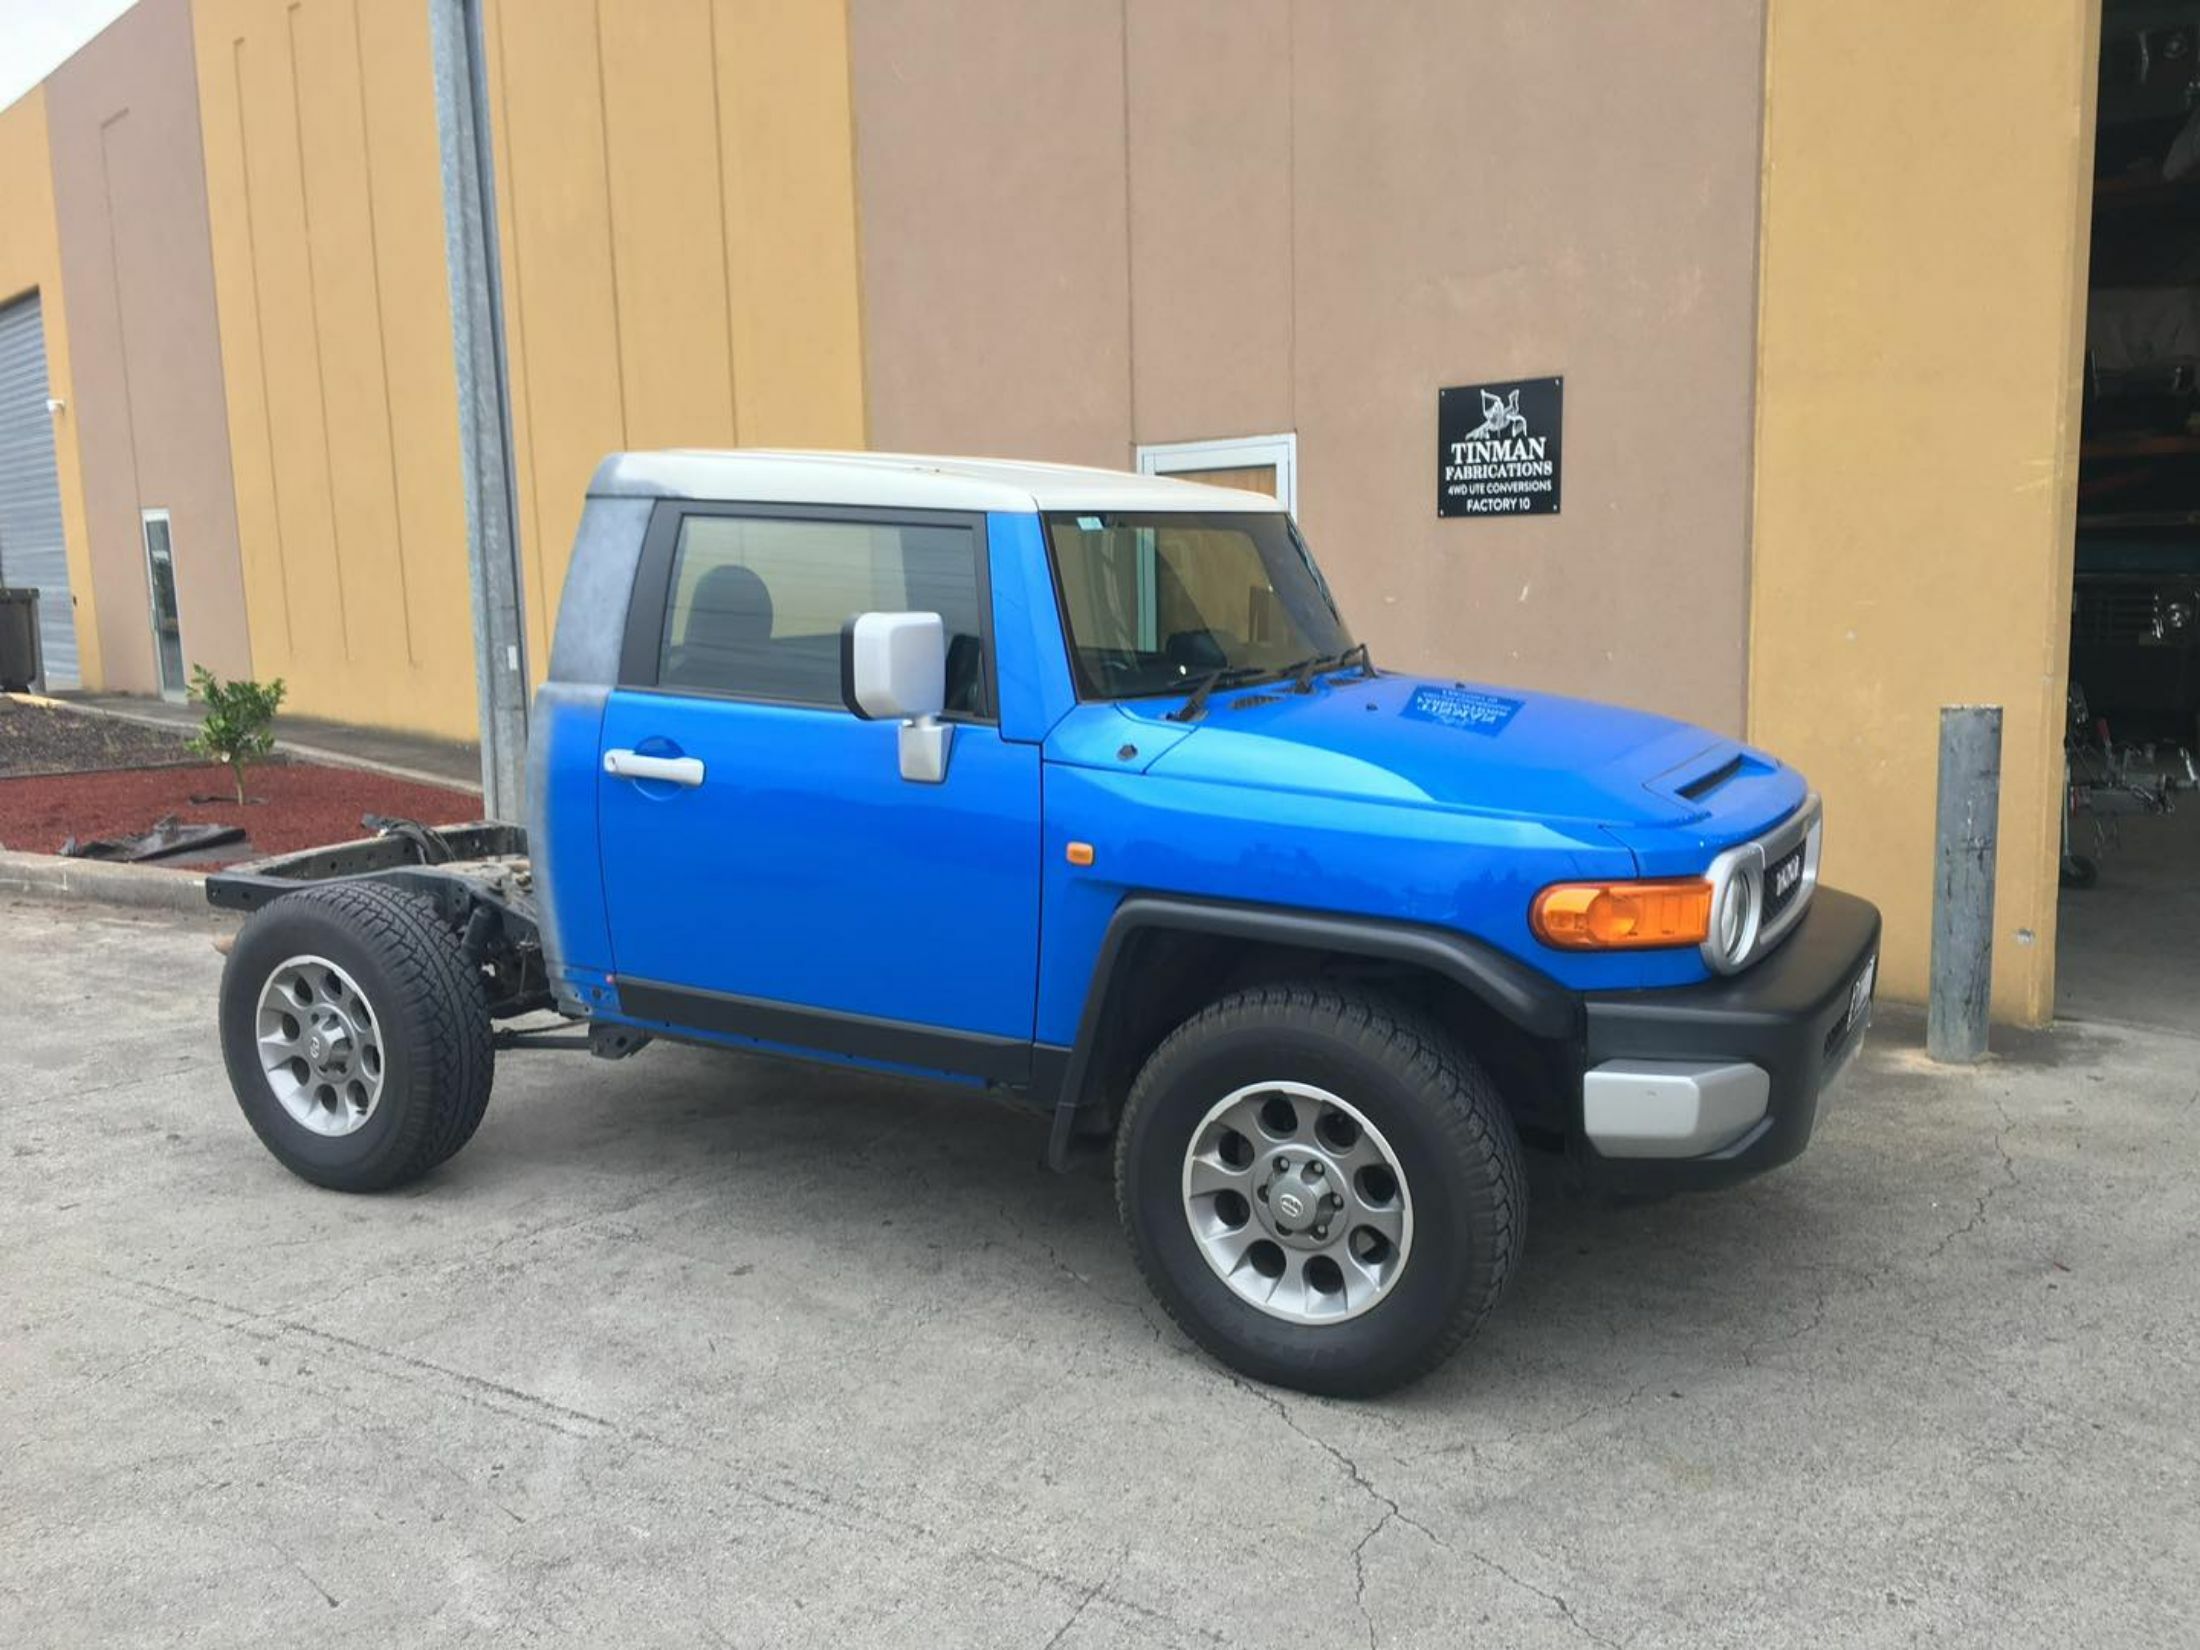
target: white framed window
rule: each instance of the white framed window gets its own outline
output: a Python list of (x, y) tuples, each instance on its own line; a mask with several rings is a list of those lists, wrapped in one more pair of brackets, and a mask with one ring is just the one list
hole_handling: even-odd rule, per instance
[(185, 654), (181, 638), (169, 511), (162, 509), (141, 510), (141, 529), (145, 548), (150, 617), (159, 689), (163, 698), (179, 703), (187, 697), (188, 685)]
[(1144, 444), (1138, 447), (1138, 468), (1141, 473), (1172, 476), (1273, 493), (1291, 513), (1296, 514), (1296, 432), (1279, 434), (1186, 442)]

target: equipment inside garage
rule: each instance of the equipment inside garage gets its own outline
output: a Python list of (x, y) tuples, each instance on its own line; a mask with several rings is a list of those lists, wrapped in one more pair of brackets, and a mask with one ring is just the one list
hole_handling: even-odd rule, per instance
[(2107, 0), (2103, 19), (2069, 675), (2068, 782), (2060, 919), (2059, 1011), (2070, 1016), (2200, 1027), (2200, 961), (2193, 938), (2200, 905), (2200, 591), (2200, 3), (2190, 0)]

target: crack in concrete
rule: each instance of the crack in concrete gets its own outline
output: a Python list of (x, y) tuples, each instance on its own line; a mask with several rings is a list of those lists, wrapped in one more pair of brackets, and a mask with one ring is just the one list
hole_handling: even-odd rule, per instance
[[(1288, 1429), (1329, 1456), (1347, 1475), (1352, 1484), (1383, 1510), (1351, 1550), (1355, 1576), (1355, 1603), (1366, 1631), (1370, 1650), (1377, 1642), (1374, 1622), (1366, 1602), (1367, 1577), (1364, 1554), (1371, 1543), (1393, 1522), (1405, 1524), (1442, 1551), (1463, 1554), (1518, 1588), (1551, 1605), (1576, 1633), (1607, 1650), (1622, 1650), (1621, 1643), (1601, 1635), (1580, 1618), (1565, 1597), (1537, 1586), (1472, 1548), (1457, 1547), (1401, 1508), (1396, 1500), (1374, 1484), (1350, 1455), (1301, 1425), (1281, 1398), (1227, 1369), (1223, 1371), (1234, 1385), (1269, 1405)], [(1622, 1408), (1636, 1400), (1653, 1383), (1645, 1381), (1616, 1405), (1595, 1407)]]
[(1432, 1531), (1402, 1510), (1394, 1499), (1383, 1492), (1367, 1477), (1354, 1459), (1331, 1443), (1303, 1427), (1275, 1394), (1232, 1371), (1223, 1370), (1233, 1384), (1268, 1405), (1289, 1430), (1324, 1453), (1344, 1471), (1352, 1484), (1385, 1510), (1388, 1516), (1406, 1524), (1440, 1548), (1448, 1545)]
[(325, 1602), (331, 1609), (339, 1607), (339, 1602), (304, 1566), (297, 1556), (270, 1538), (269, 1544)]
[[(554, 1216), (513, 1231), (481, 1250), (432, 1260), (425, 1256), (402, 1258), (380, 1269), (358, 1273), (322, 1293), (289, 1300), (254, 1316), (265, 1318), (323, 1310), (350, 1295), (393, 1279), (416, 1277), (437, 1281), (474, 1274), (504, 1264), (499, 1258), (509, 1249), (544, 1238), (578, 1231), (656, 1203), (700, 1177), (684, 1173), (649, 1187), (628, 1193), (602, 1208)], [(700, 1266), (720, 1264), (670, 1247), (638, 1232), (610, 1232), (605, 1236), (638, 1243)], [(295, 1243), (328, 1243), (328, 1234), (316, 1232)]]
[(1164, 1340), (1162, 1329), (1153, 1319), (1144, 1301), (1123, 1298), (1102, 1287), (1090, 1277), (1077, 1271), (1063, 1260), (1051, 1242), (1039, 1238), (1040, 1246), (1055, 1269), (1106, 1302), (1134, 1314), (1158, 1346)]
[(303, 1341), (364, 1370), (416, 1387), (431, 1385), (470, 1405), (574, 1436), (591, 1437), (618, 1430), (613, 1422), (527, 1391), (416, 1356), (315, 1327), (269, 1312), (255, 1312), (222, 1300), (120, 1273), (100, 1272), (94, 1275), (126, 1287), (108, 1293), (259, 1342)]
[(1519, 1576), (1503, 1565), (1472, 1549), (1459, 1549), (1467, 1557), (1482, 1565), (1508, 1582), (1553, 1606), (1575, 1632), (1607, 1650), (1623, 1650), (1622, 1643), (1599, 1634), (1579, 1617), (1564, 1597), (1539, 1587)]
[(1301, 1425), (1285, 1403), (1273, 1393), (1228, 1370), (1223, 1371), (1234, 1386), (1268, 1404), (1287, 1429), (1328, 1456), (1345, 1473), (1352, 1484), (1382, 1509), (1378, 1517), (1350, 1551), (1354, 1569), (1354, 1603), (1363, 1623), (1369, 1650), (1374, 1650), (1377, 1640), (1375, 1625), (1367, 1603), (1366, 1549), (1393, 1521), (1411, 1527), (1439, 1549), (1451, 1551), (1450, 1544), (1399, 1506), (1398, 1502), (1375, 1485), (1352, 1456)]
[[(990, 1562), (1075, 1595), (1085, 1591), (1085, 1584), (1055, 1568), (990, 1543), (952, 1536), (921, 1519), (872, 1508), (860, 1498), (848, 1498), (829, 1487), (807, 1483), (778, 1471), (759, 1473), (754, 1462), (689, 1442), (634, 1428), (624, 1436), (648, 1447), (721, 1467), (731, 1475), (730, 1492), (791, 1514), (809, 1517), (853, 1536), (885, 1535), (904, 1541), (913, 1537), (943, 1552), (946, 1562), (973, 1559)], [(1109, 1607), (1143, 1623), (1155, 1624), (1224, 1650), (1240, 1642), (1219, 1631), (1106, 1590), (1111, 1575), (1100, 1588)]]
[(2006, 1146), (2006, 1138), (2016, 1127), (2003, 1101), (1995, 1097), (1992, 1102), (2003, 1126), (1993, 1134), (1991, 1142), (1999, 1158), (2003, 1180), (1989, 1185), (1975, 1200), (1971, 1214), (1960, 1224), (1944, 1235), (1922, 1258), (1927, 1261), (1938, 1259), (1956, 1239), (1978, 1229), (1985, 1223), (1989, 1206), (2000, 1191), (2021, 1185), (2013, 1159)]
[(1396, 1500), (1376, 1487), (1351, 1456), (1302, 1426), (1279, 1397), (1234, 1372), (1224, 1371), (1234, 1386), (1267, 1404), (1289, 1430), (1324, 1453), (1344, 1471), (1351, 1483), (1383, 1510), (1352, 1550), (1355, 1579), (1355, 1605), (1361, 1617), (1370, 1650), (1377, 1644), (1374, 1622), (1366, 1602), (1367, 1578), (1365, 1564), (1365, 1548), (1393, 1521), (1405, 1523), (1441, 1549), (1449, 1546), (1419, 1521), (1402, 1512)]
[(1927, 1329), (1918, 1331), (1923, 1340), (1951, 1358), (2021, 1409), (2036, 1410), (2052, 1416), (2076, 1432), (2104, 1432), (2136, 1450), (2159, 1452), (2192, 1467), (2200, 1467), (2200, 1452), (2185, 1450), (2168, 1438), (2146, 1434), (2104, 1419), (2099, 1415), (2077, 1411), (2058, 1403), (2037, 1390), (2023, 1388), (2007, 1380), (2001, 1372), (1979, 1356), (1972, 1346)]
[(1369, 1650), (1375, 1650), (1377, 1639), (1373, 1619), (1366, 1602), (1367, 1579), (1364, 1554), (1367, 1547), (1396, 1517), (1395, 1508), (1384, 1512), (1354, 1546), (1352, 1553), (1355, 1576), (1355, 1604), (1363, 1623)]
[(1784, 1333), (1757, 1337), (1742, 1347), (1741, 1358), (1745, 1367), (1757, 1368), (1759, 1354), (1770, 1348), (1789, 1346), (1818, 1330), (1826, 1322), (1834, 1290), (1819, 1291), (1807, 1321)]
[(1083, 1616), (1088, 1608), (1109, 1586), (1120, 1572), (1126, 1553), (1119, 1553), (1110, 1570), (1086, 1589), (1064, 1621), (1049, 1638), (1040, 1650), (1054, 1650)]
[(1055, 1270), (1106, 1303), (1133, 1314), (1158, 1346), (1164, 1339), (1162, 1328), (1154, 1320), (1145, 1301), (1124, 1298), (1104, 1288), (1091, 1277), (1069, 1265), (1049, 1239), (1032, 1234), (1004, 1204), (996, 1206), (998, 1215), (1016, 1237), (1039, 1248)]
[(1599, 1414), (1616, 1414), (1636, 1403), (1656, 1380), (1646, 1378), (1629, 1390), (1626, 1395), (1616, 1400), (1594, 1402), (1569, 1419), (1542, 1436), (1554, 1437), (1569, 1432)]
[[(1402, 1522), (1415, 1529), (1439, 1548), (1450, 1552), (1450, 1546), (1391, 1503), (1387, 1503), (1384, 1510), (1374, 1523), (1361, 1537), (1352, 1550), (1355, 1580), (1354, 1601), (1366, 1632), (1368, 1650), (1374, 1650), (1377, 1643), (1376, 1627), (1366, 1601), (1368, 1581), (1365, 1558), (1366, 1549), (1392, 1522)], [(1386, 1500), (1379, 1493), (1369, 1490), (1379, 1501)]]

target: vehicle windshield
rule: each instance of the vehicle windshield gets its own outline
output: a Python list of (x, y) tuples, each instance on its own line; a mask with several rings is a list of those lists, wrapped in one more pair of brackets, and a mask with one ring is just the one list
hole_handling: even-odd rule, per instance
[(1231, 681), (1287, 674), (1312, 660), (1334, 658), (1354, 645), (1333, 599), (1291, 522), (1283, 513), (1077, 512), (1048, 515), (1047, 527), (1078, 693), (1087, 700), (1182, 694), (1218, 671)]

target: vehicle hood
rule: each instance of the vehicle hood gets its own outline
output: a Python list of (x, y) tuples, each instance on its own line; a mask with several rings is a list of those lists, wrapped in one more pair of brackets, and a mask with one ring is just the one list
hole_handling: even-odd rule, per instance
[(1704, 840), (1729, 840), (1763, 829), (1801, 803), (1805, 787), (1793, 771), (1729, 738), (1660, 715), (1562, 696), (1448, 680), (1386, 674), (1371, 680), (1336, 678), (1301, 695), (1287, 683), (1219, 692), (1197, 722), (1187, 725), (1164, 720), (1180, 701), (1132, 701), (1108, 707), (1153, 756), (1146, 770), (1157, 776), (1607, 828), (1624, 841), (1645, 827), (1661, 838), (1677, 826)]

